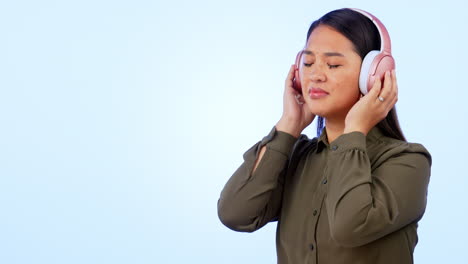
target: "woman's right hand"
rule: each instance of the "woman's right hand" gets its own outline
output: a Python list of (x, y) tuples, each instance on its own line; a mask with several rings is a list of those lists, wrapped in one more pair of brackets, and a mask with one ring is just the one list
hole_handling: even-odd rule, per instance
[(281, 118), (276, 125), (276, 129), (290, 134), (296, 137), (298, 137), (305, 128), (312, 122), (315, 117), (310, 111), (307, 105), (302, 97), (293, 87), (293, 81), (295, 74), (295, 67), (294, 63), (291, 67), (285, 82), (285, 88), (283, 98), (283, 113)]

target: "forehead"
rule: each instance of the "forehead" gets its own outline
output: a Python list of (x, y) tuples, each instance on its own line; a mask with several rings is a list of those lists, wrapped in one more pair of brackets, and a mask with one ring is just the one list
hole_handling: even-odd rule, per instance
[(320, 25), (312, 31), (307, 42), (306, 50), (310, 51), (317, 55), (322, 53), (333, 52), (348, 53), (355, 52), (353, 43), (342, 34), (331, 27), (326, 25)]

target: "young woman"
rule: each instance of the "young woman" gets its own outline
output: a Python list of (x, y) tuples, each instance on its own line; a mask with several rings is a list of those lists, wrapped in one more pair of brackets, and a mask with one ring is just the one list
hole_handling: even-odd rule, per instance
[[(368, 88), (359, 84), (362, 64), (370, 64), (363, 60), (370, 51), (381, 49), (381, 37), (385, 32), (372, 21), (372, 15), (359, 10), (341, 9), (329, 13), (313, 23), (308, 31), (306, 46), (298, 56), (298, 69), (292, 65), (285, 83), (283, 114), (270, 133), (245, 153), (243, 163), (225, 185), (218, 203), (218, 215), (223, 224), (236, 231), (252, 232), (273, 221), (278, 221), (276, 239), (278, 263), (317, 263), (321, 264), (358, 263), (396, 263), (400, 264), (413, 263), (413, 252), (417, 242), (417, 223), (424, 214), (430, 173), (431, 156), (422, 145), (406, 142), (399, 126), (394, 106), (397, 100), (397, 82), (394, 70), (386, 71), (382, 79), (378, 77)], [(300, 134), (314, 119), (318, 118), (318, 137), (310, 139)], [(293, 88), (295, 72), (302, 90), (298, 91)]]

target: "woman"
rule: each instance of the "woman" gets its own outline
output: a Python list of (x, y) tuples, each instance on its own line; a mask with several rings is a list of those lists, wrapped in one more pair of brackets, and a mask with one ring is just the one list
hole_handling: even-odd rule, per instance
[[(312, 24), (308, 32), (306, 47), (300, 54), (300, 64), (298, 74), (301, 88), (300, 93), (293, 88), (295, 65), (291, 66), (285, 85), (282, 116), (270, 133), (245, 153), (243, 163), (228, 181), (218, 202), (218, 214), (223, 224), (236, 231), (252, 232), (273, 221), (278, 221), (276, 238), (278, 263), (400, 263), (413, 263), (413, 252), (417, 242), (417, 223), (424, 214), (430, 172), (431, 156), (421, 144), (407, 143), (400, 129), (394, 106), (397, 100), (397, 82), (394, 69), (386, 72), (382, 80), (377, 78), (366, 95), (360, 94), (359, 81), (362, 62), (368, 52), (379, 49), (381, 40), (377, 26), (361, 12), (349, 9), (341, 9), (330, 12)], [(300, 133), (312, 122), (316, 116), (318, 120), (318, 138), (310, 139)]]

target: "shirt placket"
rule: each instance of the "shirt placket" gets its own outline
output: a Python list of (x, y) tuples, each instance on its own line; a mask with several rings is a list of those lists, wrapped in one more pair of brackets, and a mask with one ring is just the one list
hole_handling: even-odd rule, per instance
[[(309, 230), (313, 230), (309, 236), (311, 240), (308, 245), (309, 251), (309, 255), (307, 263), (312, 264), (316, 264), (318, 261), (318, 254), (317, 241), (316, 237), (318, 225), (318, 221), (322, 211), (323, 205), (327, 191), (328, 176), (327, 175), (328, 167), (328, 163), (326, 163), (320, 184), (315, 195), (312, 203), (313, 205), (309, 214), (312, 218), (311, 221), (311, 225), (314, 227)], [(327, 155), (326, 150), (319, 155)]]

